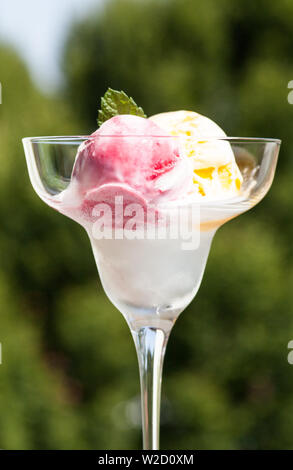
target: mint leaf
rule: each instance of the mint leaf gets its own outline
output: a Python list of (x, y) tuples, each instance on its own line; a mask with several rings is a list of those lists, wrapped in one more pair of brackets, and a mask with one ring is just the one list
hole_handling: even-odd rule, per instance
[(100, 126), (106, 121), (114, 116), (124, 114), (128, 114), (135, 115), (141, 117), (146, 117), (146, 116), (142, 108), (138, 106), (132, 98), (127, 96), (123, 91), (119, 91), (108, 88), (105, 94), (101, 99), (101, 108), (98, 113), (98, 125)]

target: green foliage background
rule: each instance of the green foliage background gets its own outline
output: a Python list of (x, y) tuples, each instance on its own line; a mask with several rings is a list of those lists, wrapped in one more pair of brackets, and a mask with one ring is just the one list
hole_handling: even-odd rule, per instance
[(287, 343), (293, 338), (292, 239), (293, 233), (292, 162), (293, 140), (292, 126), (293, 108), (287, 101), (288, 83), (293, 77), (292, 57), (293, 43), (292, 21), (293, 3), (286, 0), (235, 1), (159, 0), (108, 0), (102, 10), (73, 25), (64, 48), (64, 86), (56, 96), (44, 96), (33, 84), (25, 67), (15, 52), (2, 45), (0, 49), (0, 79), (3, 91), (3, 103), (0, 107), (0, 222), (0, 339), (3, 350), (3, 363), (0, 367), (0, 447), (6, 449), (116, 449), (140, 447), (138, 370), (134, 347), (126, 323), (106, 298), (100, 286), (86, 235), (78, 225), (46, 207), (35, 195), (28, 180), (21, 140), (24, 135), (88, 134), (95, 129), (99, 98), (108, 86), (125, 90), (148, 114), (176, 109), (193, 109), (214, 119), (231, 135), (278, 137), (284, 140), (277, 173), (271, 192), (259, 206), (223, 227), (215, 238), (202, 285), (197, 297), (177, 321), (168, 346), (164, 371), (161, 437), (161, 448), (244, 449), (280, 449), (293, 448), (293, 370), (287, 361)]

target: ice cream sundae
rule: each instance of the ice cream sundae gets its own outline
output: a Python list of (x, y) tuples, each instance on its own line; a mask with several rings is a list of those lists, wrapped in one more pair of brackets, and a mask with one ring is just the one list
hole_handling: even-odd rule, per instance
[[(58, 210), (77, 221), (87, 229), (103, 285), (113, 303), (132, 321), (137, 321), (137, 306), (143, 307), (142, 315), (150, 314), (154, 323), (160, 323), (166, 319), (174, 318), (191, 300), (199, 286), (214, 232), (223, 222), (234, 215), (233, 211), (225, 210), (216, 211), (208, 206), (209, 202), (231, 199), (239, 197), (242, 180), (231, 146), (225, 139), (226, 135), (220, 127), (208, 118), (191, 111), (179, 111), (163, 113), (146, 118), (141, 109), (133, 105), (125, 109), (126, 96), (109, 89), (102, 101), (102, 110), (100, 114), (100, 127), (80, 145), (75, 160), (69, 186), (56, 197)], [(145, 229), (161, 229), (164, 224), (170, 227), (174, 219), (174, 209), (184, 205), (191, 214), (191, 208), (199, 208), (198, 219), (185, 222), (185, 230), (189, 229), (193, 254), (182, 248), (182, 230), (172, 237), (145, 234)], [(119, 105), (123, 101), (125, 114), (119, 114)], [(154, 271), (154, 256), (161, 261)], [(130, 317), (133, 309), (134, 317)]]
[(177, 111), (161, 113), (147, 118), (143, 110), (124, 93), (109, 89), (101, 101), (101, 108), (98, 115), (98, 128), (91, 136), (39, 137), (23, 139), (31, 182), (39, 196), (50, 206), (81, 224), (88, 233), (103, 287), (110, 300), (124, 316), (130, 327), (137, 348), (140, 370), (144, 445), (144, 449), (159, 449), (159, 417), (162, 364), (168, 336), (177, 317), (193, 299), (200, 285), (213, 236), (223, 223), (257, 204), (266, 194), (272, 184), (280, 143), (277, 139), (228, 138), (220, 127), (208, 118), (192, 111)]

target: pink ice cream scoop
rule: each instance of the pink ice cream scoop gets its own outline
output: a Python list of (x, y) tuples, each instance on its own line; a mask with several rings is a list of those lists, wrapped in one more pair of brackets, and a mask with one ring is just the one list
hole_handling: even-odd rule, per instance
[[(133, 203), (139, 204), (145, 213), (147, 207), (158, 200), (158, 198), (168, 196), (172, 197), (174, 191), (178, 165), (181, 160), (179, 153), (179, 146), (176, 140), (150, 120), (132, 115), (118, 115), (108, 120), (81, 145), (77, 155), (72, 174), (71, 184), (66, 191), (74, 191), (74, 198), (78, 205), (82, 216), (86, 221), (92, 221), (93, 213), (93, 207), (99, 203), (108, 204), (115, 210), (114, 206), (115, 198), (119, 195), (123, 196), (123, 206)], [(171, 175), (170, 184), (166, 180), (167, 173)], [(184, 183), (179, 172), (180, 184)]]
[(133, 190), (137, 190), (140, 194), (150, 200), (154, 199), (161, 191), (159, 186), (155, 183), (158, 178), (174, 168), (179, 158), (179, 151), (177, 146), (174, 142), (164, 138), (170, 135), (154, 123), (147, 119), (131, 115), (118, 115), (108, 120), (96, 131), (91, 135), (90, 139), (83, 144), (79, 150), (73, 170), (72, 177), (78, 181), (80, 189), (85, 192), (109, 183), (120, 183), (129, 185)]

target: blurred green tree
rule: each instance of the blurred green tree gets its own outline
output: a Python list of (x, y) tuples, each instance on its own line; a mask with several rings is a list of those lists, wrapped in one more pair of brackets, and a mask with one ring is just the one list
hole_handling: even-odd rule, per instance
[[(6, 66), (1, 69), (1, 78), (3, 102), (0, 107), (0, 130), (1, 152), (0, 179), (0, 214), (1, 219), (0, 248), (1, 257), (0, 288), (1, 311), (0, 320), (0, 341), (2, 345), (3, 363), (0, 367), (1, 382), (0, 391), (0, 448), (22, 448), (26, 449), (63, 447), (74, 448), (84, 445), (78, 424), (78, 413), (73, 412), (74, 402), (64, 374), (49, 365), (54, 354), (54, 335), (51, 328), (54, 299), (52, 293), (75, 279), (71, 268), (75, 252), (79, 257), (82, 238), (77, 236), (78, 246), (74, 246), (74, 227), (70, 238), (62, 220), (52, 216), (33, 193), (29, 184), (21, 140), (24, 136), (36, 134), (53, 134), (58, 126), (67, 134), (75, 123), (63, 102), (43, 96), (33, 85), (26, 69), (14, 51), (6, 47), (0, 47), (0, 62)], [(64, 245), (64, 258), (56, 257), (56, 246)], [(87, 270), (80, 255), (79, 265), (81, 273)], [(56, 365), (63, 360), (57, 354)]]

